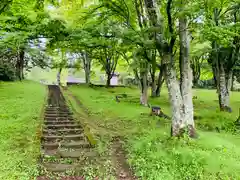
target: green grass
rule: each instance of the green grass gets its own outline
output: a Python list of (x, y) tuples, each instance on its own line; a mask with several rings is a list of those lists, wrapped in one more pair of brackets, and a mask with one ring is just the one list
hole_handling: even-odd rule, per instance
[[(218, 105), (216, 91), (212, 90), (194, 90), (194, 94), (199, 98), (194, 101), (195, 111), (195, 115), (203, 117), (196, 121), (199, 139), (193, 140), (186, 138), (179, 140), (173, 138), (169, 138), (170, 130), (170, 121), (159, 119), (155, 117), (148, 117), (150, 110), (139, 105), (139, 90), (126, 88), (112, 88), (108, 89), (102, 88), (90, 88), (82, 86), (74, 86), (69, 88), (72, 93), (80, 99), (83, 104), (88, 107), (92, 117), (89, 123), (104, 128), (97, 130), (103, 132), (94, 132), (99, 134), (109, 132), (108, 136), (119, 135), (125, 136), (127, 140), (125, 145), (128, 152), (128, 159), (136, 174), (144, 179), (155, 180), (188, 179), (240, 179), (240, 136), (231, 134), (232, 126), (232, 122), (237, 119), (240, 100), (240, 93), (231, 93), (231, 104), (233, 108), (233, 113), (229, 114), (218, 111)], [(150, 99), (150, 103), (156, 105), (160, 105), (166, 113), (170, 115), (171, 111), (169, 107), (167, 90), (163, 89), (161, 98)], [(119, 103), (115, 102), (115, 94), (126, 93), (129, 97)], [(215, 130), (216, 126), (223, 130), (219, 134)]]
[(41, 109), (43, 105), (46, 93), (45, 87), (37, 83), (29, 81), (23, 81), (25, 82), (4, 83), (0, 82), (0, 151), (0, 168), (0, 179), (12, 180), (17, 179), (24, 180), (37, 175), (37, 159), (40, 152), (40, 143), (39, 138), (37, 134), (41, 122), (39, 119)]

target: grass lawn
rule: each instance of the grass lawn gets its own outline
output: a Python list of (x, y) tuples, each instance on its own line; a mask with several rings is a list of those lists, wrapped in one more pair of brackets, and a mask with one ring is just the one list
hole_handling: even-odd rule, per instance
[(27, 180), (36, 175), (37, 175), (37, 159), (39, 155), (40, 151), (40, 141), (38, 135), (40, 125), (41, 121), (39, 119), (40, 113), (43, 106), (44, 100), (47, 92), (44, 86), (30, 81), (20, 82), (6, 83), (0, 82), (0, 151), (0, 156), (1, 154), (0, 163), (0, 179), (13, 180), (17, 179), (22, 180), (26, 179)]
[[(216, 179), (240, 179), (240, 135), (234, 135), (230, 132), (233, 127), (231, 123), (237, 119), (240, 102), (240, 93), (235, 92), (231, 94), (231, 104), (234, 110), (231, 114), (219, 112), (216, 91), (212, 90), (194, 90), (194, 95), (198, 97), (194, 102), (196, 116), (201, 117), (196, 122), (199, 139), (193, 140), (186, 138), (179, 140), (173, 138), (169, 138), (170, 130), (170, 122), (156, 117), (149, 117), (149, 108), (139, 106), (139, 90), (127, 88), (90, 88), (83, 86), (73, 86), (68, 88), (88, 109), (91, 115), (91, 119), (88, 123), (93, 125), (97, 129), (93, 133), (111, 138), (114, 135), (121, 135), (125, 136), (126, 140), (125, 146), (128, 151), (128, 161), (133, 168), (136, 174), (144, 179), (153, 180), (197, 179), (207, 179), (211, 180)], [(150, 99), (150, 103), (156, 105), (160, 105), (163, 109), (165, 113), (170, 115), (171, 110), (168, 101), (167, 89), (163, 89), (161, 98)], [(115, 94), (126, 93), (128, 97), (119, 103), (115, 102)], [(220, 134), (215, 131), (216, 127), (223, 129)], [(106, 145), (109, 142), (105, 141)], [(99, 142), (103, 147), (102, 142)]]

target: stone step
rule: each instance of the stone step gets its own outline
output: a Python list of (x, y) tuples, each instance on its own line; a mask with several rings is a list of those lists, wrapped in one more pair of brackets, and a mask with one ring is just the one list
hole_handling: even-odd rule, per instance
[(43, 112), (48, 113), (73, 113), (68, 109), (62, 109), (56, 110), (58, 109), (53, 110), (55, 109), (49, 110), (51, 109), (45, 109), (45, 111)]
[(72, 164), (67, 164), (51, 163), (44, 163), (43, 165), (48, 171), (55, 172), (64, 172), (68, 170), (70, 170), (76, 168), (77, 165), (75, 164), (76, 165)]
[(42, 138), (42, 139), (47, 140), (84, 140), (84, 135), (82, 134), (76, 134), (74, 135), (66, 135), (62, 136), (56, 135), (44, 135)]
[(74, 119), (71, 115), (67, 116), (64, 116), (56, 115), (54, 116), (44, 116), (44, 119), (47, 120), (73, 120)]
[(69, 108), (67, 107), (60, 108), (56, 107), (46, 107), (45, 110), (54, 111), (65, 110), (69, 110)]
[(53, 106), (49, 106), (44, 109), (46, 110), (69, 110), (68, 106), (61, 107)]
[(53, 125), (45, 125), (45, 128), (48, 129), (65, 129), (63, 128), (67, 129), (66, 128), (70, 129), (70, 128), (74, 129), (77, 128), (81, 128), (81, 126), (77, 124), (55, 124)]
[(59, 112), (55, 111), (49, 112), (51, 111), (45, 111), (44, 114), (45, 116), (50, 115), (50, 116), (55, 115), (53, 116), (58, 115), (62, 115), (67, 116), (65, 115), (69, 116), (74, 114), (70, 112)]
[(58, 105), (49, 105), (46, 107), (53, 108), (59, 108), (68, 107), (66, 105), (60, 104)]
[(46, 110), (45, 113), (46, 114), (74, 114), (72, 112), (68, 111), (50, 111)]
[(43, 129), (43, 135), (61, 135), (59, 134), (63, 135), (78, 134), (84, 133), (83, 132), (83, 128), (67, 129), (68, 128), (64, 129), (57, 129), (59, 130), (51, 129)]
[(45, 117), (44, 119), (48, 121), (50, 121), (53, 120), (51, 121), (58, 120), (74, 120), (74, 118), (70, 116), (71, 117)]
[(97, 156), (98, 156), (97, 152), (94, 151), (90, 149), (71, 149), (73, 150), (69, 149), (71, 150), (62, 149), (59, 149), (55, 150), (48, 150), (44, 152), (44, 155), (51, 156), (59, 157), (64, 158), (79, 158), (84, 157), (93, 158)]
[[(66, 178), (66, 175), (59, 175), (59, 172), (54, 172), (57, 174), (55, 175), (59, 177), (63, 180), (84, 180), (86, 179), (82, 176), (76, 176), (78, 177), (74, 176), (67, 176)], [(51, 180), (51, 177), (50, 179), (51, 175), (50, 177), (46, 175), (47, 176), (38, 176), (36, 180)], [(54, 173), (53, 171), (52, 173)], [(62, 173), (64, 173), (63, 171)]]
[(74, 113), (68, 112), (61, 112), (53, 111), (55, 112), (45, 111), (45, 115), (50, 115), (48, 116), (55, 115), (71, 115)]
[(59, 121), (55, 120), (56, 121), (48, 120), (50, 121), (45, 121), (44, 124), (48, 125), (61, 124), (74, 124), (77, 122), (68, 120)]
[(45, 108), (46, 111), (69, 111), (71, 109), (67, 108)]
[(82, 148), (89, 148), (91, 147), (90, 144), (85, 141), (74, 141), (72, 142), (68, 142), (64, 143), (66, 142), (61, 143), (51, 142), (53, 143), (48, 142), (50, 143), (43, 143), (42, 145), (44, 149), (52, 150), (57, 149), (61, 147), (66, 148), (77, 148), (75, 149)]
[(51, 117), (57, 117), (55, 118), (60, 117), (69, 117), (72, 115), (68, 114), (46, 114), (44, 115), (46, 118)]

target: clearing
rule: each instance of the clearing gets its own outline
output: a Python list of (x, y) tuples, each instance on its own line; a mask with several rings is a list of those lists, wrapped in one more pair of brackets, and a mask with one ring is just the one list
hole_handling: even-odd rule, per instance
[[(71, 86), (65, 93), (72, 105), (79, 114), (83, 114), (83, 107), (90, 117), (80, 118), (82, 122), (89, 125), (92, 132), (98, 140), (98, 149), (100, 153), (108, 152), (113, 138), (119, 136), (124, 138), (124, 146), (128, 151), (126, 154), (129, 163), (134, 170), (136, 175), (142, 179), (154, 180), (189, 179), (239, 179), (240, 175), (240, 139), (239, 135), (232, 135), (233, 128), (232, 123), (238, 118), (238, 110), (240, 102), (240, 93), (234, 92), (231, 95), (231, 104), (234, 110), (231, 114), (219, 112), (218, 109), (217, 93), (213, 90), (194, 90), (194, 96), (198, 96), (194, 101), (197, 131), (199, 135), (199, 139), (195, 140), (184, 138), (180, 141), (173, 138), (169, 138), (170, 130), (170, 121), (149, 116), (150, 109), (139, 106), (139, 92), (137, 88), (109, 88), (109, 89), (97, 87), (91, 88), (83, 86)], [(157, 105), (161, 106), (166, 114), (170, 115), (167, 92), (164, 88), (160, 98), (150, 99), (151, 104)], [(121, 94), (126, 94), (127, 98), (122, 98), (120, 103), (115, 101), (115, 96)], [(76, 102), (78, 99), (82, 104)], [(219, 134), (216, 130), (220, 131)]]

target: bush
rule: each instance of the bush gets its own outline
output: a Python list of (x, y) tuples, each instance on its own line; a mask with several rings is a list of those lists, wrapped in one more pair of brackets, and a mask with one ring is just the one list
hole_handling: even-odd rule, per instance
[(233, 119), (232, 114), (228, 114), (219, 112), (212, 112), (212, 113), (208, 115), (208, 117), (203, 118), (205, 119), (197, 120), (195, 121), (198, 128), (203, 129), (201, 130), (213, 131), (222, 132), (220, 131), (231, 132), (235, 132), (236, 128), (234, 123), (235, 119)]
[(15, 71), (13, 65), (10, 65), (12, 64), (6, 62), (0, 61), (0, 80), (3, 81), (11, 81), (15, 80)]
[(128, 76), (123, 79), (123, 84), (127, 86), (138, 85), (138, 84), (137, 80), (133, 77)]

